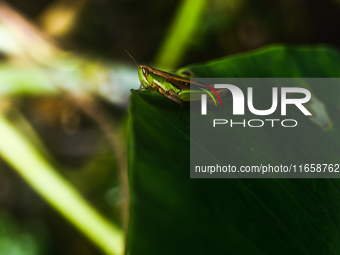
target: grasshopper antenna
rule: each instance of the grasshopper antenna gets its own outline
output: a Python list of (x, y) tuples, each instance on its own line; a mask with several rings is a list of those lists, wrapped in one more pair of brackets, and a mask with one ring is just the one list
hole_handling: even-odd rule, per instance
[(126, 53), (132, 58), (135, 63), (137, 67), (139, 66), (136, 61), (129, 52), (125, 49)]

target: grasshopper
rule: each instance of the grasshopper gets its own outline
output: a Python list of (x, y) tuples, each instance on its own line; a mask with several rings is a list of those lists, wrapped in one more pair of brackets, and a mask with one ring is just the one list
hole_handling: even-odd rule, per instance
[(212, 87), (210, 85), (194, 82), (189, 79), (163, 71), (158, 70), (146, 65), (138, 65), (135, 60), (128, 51), (126, 51), (129, 56), (133, 59), (138, 68), (138, 74), (141, 84), (139, 89), (134, 91), (138, 92), (144, 89), (155, 91), (161, 94), (171, 100), (175, 102), (181, 106), (180, 117), (181, 120), (186, 123), (182, 116), (183, 112), (183, 101), (187, 101), (200, 100), (200, 95), (203, 93), (207, 93), (212, 99), (216, 106), (217, 105), (216, 101), (212, 93), (208, 89), (209, 89), (215, 94), (219, 101), (222, 106), (222, 103), (219, 94), (223, 94), (224, 90), (223, 91), (219, 90), (218, 92)]

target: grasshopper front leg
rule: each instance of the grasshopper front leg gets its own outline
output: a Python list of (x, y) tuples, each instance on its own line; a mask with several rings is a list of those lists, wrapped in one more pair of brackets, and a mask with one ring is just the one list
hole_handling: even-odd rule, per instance
[(141, 84), (140, 85), (139, 89), (136, 90), (132, 89), (129, 91), (134, 91), (139, 92), (144, 89), (146, 88)]

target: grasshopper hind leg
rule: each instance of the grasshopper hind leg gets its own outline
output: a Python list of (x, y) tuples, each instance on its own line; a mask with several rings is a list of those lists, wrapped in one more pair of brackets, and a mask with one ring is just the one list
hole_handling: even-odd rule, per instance
[(169, 99), (177, 103), (181, 106), (180, 117), (181, 121), (182, 121), (186, 124), (188, 124), (188, 122), (183, 119), (183, 108), (184, 106), (183, 101), (182, 101), (176, 97), (167, 93), (162, 89), (159, 89), (159, 93), (160, 93)]

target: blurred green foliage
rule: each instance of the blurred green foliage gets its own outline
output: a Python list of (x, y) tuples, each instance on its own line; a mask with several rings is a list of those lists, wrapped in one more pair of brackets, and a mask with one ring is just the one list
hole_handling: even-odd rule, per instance
[(45, 254), (48, 243), (50, 242), (48, 233), (43, 224), (38, 220), (33, 220), (29, 223), (23, 224), (22, 225), (15, 221), (15, 219), (3, 211), (0, 211), (0, 254), (13, 255), (36, 255)]

